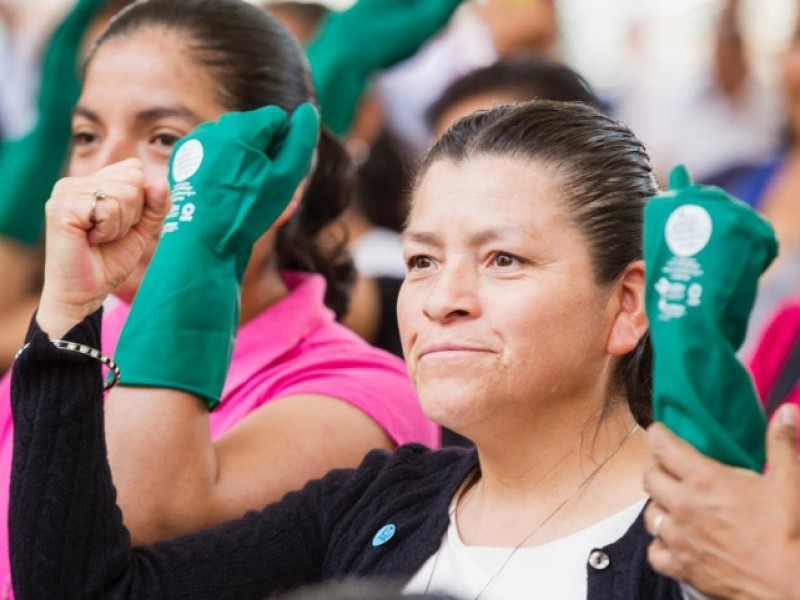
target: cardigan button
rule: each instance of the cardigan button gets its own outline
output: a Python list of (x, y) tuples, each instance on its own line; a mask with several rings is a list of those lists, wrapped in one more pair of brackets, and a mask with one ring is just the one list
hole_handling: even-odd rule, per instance
[(608, 555), (604, 552), (599, 550), (595, 550), (591, 552), (588, 561), (589, 565), (594, 569), (599, 571), (607, 569), (610, 565), (610, 559)]

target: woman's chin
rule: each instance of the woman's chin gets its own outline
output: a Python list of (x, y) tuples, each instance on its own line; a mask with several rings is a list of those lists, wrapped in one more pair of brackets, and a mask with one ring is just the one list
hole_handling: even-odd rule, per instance
[(439, 397), (432, 401), (428, 402), (421, 400), (421, 405), (424, 412), (432, 421), (457, 433), (465, 436), (465, 432), (470, 430), (479, 419), (473, 407), (466, 404), (463, 398), (447, 398)]

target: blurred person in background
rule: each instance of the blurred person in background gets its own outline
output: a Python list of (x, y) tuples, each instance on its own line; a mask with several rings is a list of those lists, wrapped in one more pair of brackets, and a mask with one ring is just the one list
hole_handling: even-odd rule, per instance
[(421, 152), (433, 142), (425, 118), (426, 111), (454, 80), (477, 68), (489, 65), (501, 58), (522, 54), (551, 57), (555, 56), (559, 33), (555, 0), (470, 0), (454, 18), (448, 29), (425, 47), (413, 58), (382, 75), (377, 82), (377, 88), (386, 111), (388, 127), (416, 152)]
[(770, 268), (761, 279), (757, 300), (752, 312), (746, 341), (742, 349), (743, 354), (749, 356), (752, 352), (757, 338), (770, 316), (781, 303), (796, 295), (800, 289), (800, 205), (797, 200), (800, 187), (800, 18), (790, 44), (782, 56), (782, 86), (785, 110), (784, 117), (786, 131), (783, 145), (769, 158), (761, 162), (742, 165), (709, 178), (710, 182), (720, 186), (756, 209), (772, 222), (780, 245), (778, 257)]
[[(768, 156), (780, 136), (779, 99), (772, 88), (761, 79), (751, 63), (744, 37), (740, 0), (721, 0), (715, 4), (719, 10), (705, 45), (704, 66), (698, 74), (664, 73), (664, 67), (653, 68), (644, 46), (648, 32), (639, 21), (634, 23), (630, 32), (626, 80), (630, 82), (624, 85), (613, 100), (613, 112), (633, 128), (650, 149), (660, 178), (664, 180), (668, 170), (676, 163), (686, 164), (700, 181), (746, 162), (759, 160)], [(656, 20), (650, 27), (659, 27)]]
[(487, 110), (501, 104), (512, 104), (537, 99), (571, 102), (582, 102), (601, 109), (601, 104), (586, 80), (572, 69), (555, 61), (541, 57), (522, 56), (514, 58), (502, 59), (490, 65), (475, 70), (455, 80), (431, 106), (425, 115), (434, 139), (438, 139), (457, 120), (477, 110)]

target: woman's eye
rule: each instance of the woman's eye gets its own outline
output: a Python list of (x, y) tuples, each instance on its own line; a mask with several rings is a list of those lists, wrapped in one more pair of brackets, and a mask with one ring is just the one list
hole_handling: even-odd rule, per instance
[(493, 265), (502, 268), (514, 266), (520, 263), (519, 258), (511, 254), (501, 252), (497, 252), (493, 257), (492, 261)]
[(168, 148), (172, 148), (177, 142), (181, 138), (178, 135), (170, 133), (162, 133), (157, 135), (153, 137), (153, 142), (161, 146)]
[(427, 269), (433, 266), (433, 261), (429, 257), (422, 255), (414, 256), (409, 259), (407, 263), (409, 271), (414, 270), (422, 270)]
[(74, 145), (79, 146), (83, 146), (88, 145), (97, 140), (97, 136), (91, 133), (83, 132), (75, 132), (72, 137)]

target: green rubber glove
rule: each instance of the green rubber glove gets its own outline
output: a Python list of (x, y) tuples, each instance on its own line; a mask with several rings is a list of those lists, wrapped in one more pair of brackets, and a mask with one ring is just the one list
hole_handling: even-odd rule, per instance
[(766, 421), (749, 374), (735, 355), (745, 336), (749, 314), (755, 298), (758, 278), (777, 254), (777, 242), (770, 224), (749, 207), (718, 188), (692, 184), (685, 168), (679, 165), (671, 174), (669, 190), (650, 200), (645, 209), (644, 251), (646, 266), (646, 306), (654, 352), (653, 377), (653, 416), (706, 455), (725, 463), (758, 471), (764, 466)]
[(117, 347), (117, 361), (120, 367), (122, 385), (172, 388), (198, 395), (211, 409), (219, 403), (229, 364), (238, 325), (241, 281), (254, 242), (276, 221), (288, 204), (300, 182), (308, 172), (318, 135), (319, 121), (317, 110), (305, 103), (296, 109), (289, 122), (284, 111), (271, 105), (254, 111), (224, 114), (217, 122), (202, 124), (177, 144), (170, 159), (169, 178), (173, 207), (165, 222), (161, 239), (134, 302)]
[(71, 113), (79, 96), (80, 84), (78, 73), (79, 54), (85, 33), (89, 25), (105, 4), (105, 0), (80, 0), (55, 31), (43, 56), (41, 82), (38, 103), (38, 120), (34, 128), (22, 138), (4, 141), (0, 150), (0, 234), (25, 245), (33, 245), (40, 242), (44, 220), (44, 207), (54, 185), (60, 176), (69, 147), (71, 134)]
[(345, 134), (352, 123), (359, 102), (370, 76), (377, 71), (386, 69), (411, 56), (446, 24), (462, 0), (359, 0), (349, 10), (329, 15), (322, 24), (320, 32), (308, 48), (308, 55), (324, 124), (339, 136)]

